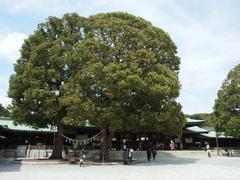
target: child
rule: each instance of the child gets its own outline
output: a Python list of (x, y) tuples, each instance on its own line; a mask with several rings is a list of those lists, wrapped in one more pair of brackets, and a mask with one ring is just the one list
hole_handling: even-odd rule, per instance
[(84, 168), (84, 164), (85, 156), (84, 151), (82, 151), (80, 157), (79, 156), (80, 167), (83, 166)]
[(131, 147), (129, 150), (129, 160), (132, 164), (132, 156), (134, 151)]

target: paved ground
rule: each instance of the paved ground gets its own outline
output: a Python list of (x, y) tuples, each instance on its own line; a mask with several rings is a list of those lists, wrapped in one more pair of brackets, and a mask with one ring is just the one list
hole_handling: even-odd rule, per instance
[(194, 156), (190, 157), (160, 157), (154, 162), (143, 162), (138, 164), (132, 165), (89, 165), (81, 169), (79, 165), (63, 164), (55, 164), (27, 163), (21, 164), (5, 162), (0, 164), (0, 179), (3, 180), (71, 180), (77, 179), (88, 180), (130, 180), (134, 179), (139, 180), (158, 180), (156, 179), (165, 180), (238, 180), (240, 177), (240, 158), (234, 157), (235, 158), (223, 157), (213, 157), (210, 159), (204, 156)]

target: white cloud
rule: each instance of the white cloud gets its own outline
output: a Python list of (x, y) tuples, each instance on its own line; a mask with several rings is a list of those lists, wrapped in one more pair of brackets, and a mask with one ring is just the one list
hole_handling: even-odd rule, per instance
[(7, 98), (7, 94), (6, 96), (3, 92), (0, 92), (0, 103), (5, 107), (7, 107), (10, 103), (11, 105), (11, 100), (8, 96)]
[(2, 85), (8, 82), (9, 78), (5, 76), (0, 76), (0, 84), (2, 88)]
[[(62, 14), (68, 12), (77, 12), (82, 15), (92, 15), (100, 12), (119, 11), (129, 12), (133, 13), (135, 12), (140, 15), (142, 14), (144, 15), (151, 14), (151, 9), (156, 12), (160, 7), (163, 11), (167, 4), (168, 8), (170, 8), (172, 3), (168, 3), (167, 1), (151, 0), (153, 1), (144, 0), (138, 1), (140, 0), (121, 0), (123, 1), (115, 0), (80, 0), (76, 1), (62, 0), (20, 0), (22, 1), (16, 0), (9, 0), (0, 2), (2, 9), (7, 12), (11, 14), (24, 12), (25, 13), (32, 13), (52, 15), (57, 15)], [(146, 7), (148, 8), (146, 12)]]
[(7, 107), (11, 102), (11, 100), (12, 99), (8, 98), (7, 93), (7, 88), (6, 84), (8, 84), (8, 81), (9, 77), (7, 76), (0, 76), (0, 104), (1, 104), (5, 107)]
[(2, 6), (4, 6), (4, 9), (10, 13), (16, 13), (24, 11), (25, 12), (34, 12), (38, 13), (39, 12), (44, 13), (55, 12), (59, 12), (67, 10), (69, 10), (69, 8), (71, 8), (70, 2), (66, 0), (50, 0), (52, 1), (46, 0), (20, 0), (22, 1), (14, 0), (7, 0), (9, 1), (2, 2)]
[(183, 86), (181, 93), (180, 102), (182, 103), (184, 112), (190, 113), (199, 112), (211, 112), (214, 105), (214, 101), (217, 96), (217, 92), (230, 69), (231, 69), (240, 62), (240, 57), (239, 53), (240, 45), (239, 43), (240, 39), (240, 33), (233, 30), (229, 30), (228, 23), (224, 21), (219, 26), (213, 26), (214, 22), (208, 21), (209, 22), (195, 23), (191, 24), (191, 26), (183, 27), (178, 27), (177, 31), (181, 32), (176, 41), (178, 44), (180, 57), (182, 58), (180, 77)]
[(23, 42), (26, 37), (26, 35), (21, 33), (13, 32), (15, 33), (9, 33), (3, 36), (4, 35), (0, 35), (0, 59), (6, 60), (12, 63), (15, 62), (16, 59), (19, 58), (20, 54), (19, 50)]
[(16, 0), (10, 0), (6, 1), (0, 2), (0, 4), (3, 10), (11, 14), (23, 13), (21, 12), (37, 15), (45, 15), (50, 16), (54, 15), (56, 16), (71, 12), (77, 12), (81, 14), (82, 15), (89, 15), (88, 12), (93, 13), (96, 9), (96, 8), (106, 4), (107, 3), (109, 3), (109, 0), (103, 0), (99, 1), (89, 0), (72, 1), (66, 0), (20, 0), (22, 1)]
[[(151, 7), (150, 13), (146, 8), (152, 4), (150, 3), (145, 6), (145, 11), (144, 15), (148, 13), (145, 17), (156, 25), (168, 32), (178, 47), (179, 55), (181, 58), (181, 62), (180, 79), (182, 84), (182, 88), (179, 100), (183, 107), (183, 111), (186, 113), (211, 112), (213, 107), (217, 92), (230, 69), (231, 69), (240, 62), (240, 57), (239, 53), (240, 45), (240, 33), (234, 21), (233, 13), (229, 7), (225, 8), (225, 6), (218, 3), (214, 9), (210, 9), (203, 13), (200, 9), (194, 9), (201, 14), (197, 15), (192, 7), (190, 7), (191, 11), (186, 11), (184, 4), (171, 3), (174, 1), (168, 1), (168, 3), (157, 2), (154, 7)], [(205, 5), (206, 8), (209, 5)]]

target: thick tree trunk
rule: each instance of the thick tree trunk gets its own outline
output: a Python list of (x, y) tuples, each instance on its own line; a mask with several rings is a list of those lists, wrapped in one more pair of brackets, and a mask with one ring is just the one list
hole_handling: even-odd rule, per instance
[(183, 140), (181, 136), (180, 141), (180, 150), (183, 150)]
[(57, 132), (54, 144), (52, 155), (51, 154), (50, 159), (62, 159), (62, 155), (63, 143), (63, 138), (61, 134), (63, 134), (63, 126), (60, 120), (57, 123)]
[(112, 139), (114, 135), (114, 132), (110, 131), (109, 130), (109, 134), (107, 139), (108, 143), (108, 150), (111, 150), (112, 148)]
[(101, 139), (101, 146), (99, 159), (102, 160), (108, 160), (109, 158), (109, 147), (110, 147), (112, 142), (112, 138), (114, 133), (109, 131), (109, 129), (102, 129), (101, 132), (102, 130)]

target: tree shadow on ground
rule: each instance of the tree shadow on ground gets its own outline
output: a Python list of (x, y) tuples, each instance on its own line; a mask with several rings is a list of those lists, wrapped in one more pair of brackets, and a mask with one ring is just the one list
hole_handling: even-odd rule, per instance
[(3, 172), (16, 172), (20, 171), (21, 165), (22, 165), (21, 162), (14, 163), (12, 162), (0, 162), (0, 174)]
[(178, 165), (191, 164), (196, 163), (199, 159), (195, 157), (177, 157), (172, 154), (172, 153), (165, 152), (161, 151), (163, 152), (158, 153), (155, 160), (151, 159), (151, 160), (149, 163), (147, 160), (147, 155), (146, 158), (138, 159), (134, 165), (139, 166), (148, 166), (165, 165)]
[(146, 161), (138, 161), (140, 162), (133, 165), (140, 166), (149, 166), (166, 165), (177, 165), (192, 164), (196, 163), (199, 159), (187, 158), (179, 158), (166, 157), (162, 158), (159, 158), (155, 160), (151, 160), (149, 163), (146, 159)]

